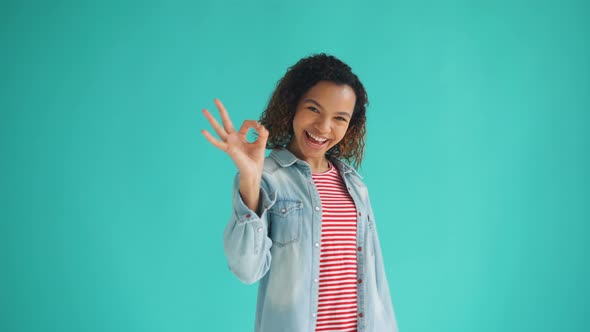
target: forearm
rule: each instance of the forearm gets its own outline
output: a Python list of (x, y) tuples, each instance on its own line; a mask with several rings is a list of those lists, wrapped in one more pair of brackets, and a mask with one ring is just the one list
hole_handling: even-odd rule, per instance
[(249, 284), (258, 280), (263, 277), (270, 267), (271, 258), (270, 249), (272, 242), (268, 236), (268, 208), (272, 207), (276, 199), (276, 194), (269, 191), (268, 186), (264, 183), (259, 184), (256, 195), (257, 200), (256, 205), (260, 204), (260, 211), (257, 212), (246, 205), (246, 202), (243, 196), (238, 190), (242, 181), (241, 177), (234, 180), (233, 199), (233, 211), (232, 216), (224, 232), (224, 249), (230, 268), (235, 275), (242, 281)]
[(239, 189), (240, 194), (244, 203), (250, 210), (255, 211), (257, 215), (261, 215), (258, 206), (259, 206), (260, 194), (260, 185), (261, 181), (260, 177), (240, 176)]

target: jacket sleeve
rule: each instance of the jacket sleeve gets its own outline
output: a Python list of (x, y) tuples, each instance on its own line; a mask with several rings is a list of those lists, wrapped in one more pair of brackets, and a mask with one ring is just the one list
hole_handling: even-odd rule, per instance
[(249, 209), (243, 201), (239, 191), (239, 172), (234, 179), (232, 204), (233, 210), (231, 217), (224, 231), (223, 240), (224, 246), (224, 250), (230, 270), (244, 283), (251, 284), (262, 278), (270, 269), (271, 259), (270, 247), (272, 246), (272, 242), (268, 235), (269, 224), (268, 215), (268, 211), (274, 204), (276, 200), (276, 193), (271, 191), (264, 175), (261, 182), (259, 205), (260, 217), (256, 212)]
[(372, 208), (369, 198), (367, 196), (369, 211), (369, 217), (372, 224), (373, 232), (373, 241), (375, 260), (375, 267), (376, 285), (380, 295), (381, 301), (385, 308), (385, 310), (388, 314), (384, 317), (389, 317), (390, 321), (385, 323), (387, 326), (391, 326), (394, 332), (398, 332), (398, 325), (391, 297), (389, 285), (386, 274), (378, 233)]

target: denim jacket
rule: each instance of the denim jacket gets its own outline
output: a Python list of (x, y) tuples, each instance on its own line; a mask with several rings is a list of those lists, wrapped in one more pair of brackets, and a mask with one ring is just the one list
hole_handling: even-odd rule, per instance
[[(230, 269), (243, 283), (250, 284), (259, 281), (257, 306), (254, 332), (311, 332), (315, 330), (315, 320), (318, 303), (320, 248), (322, 213), (320, 198), (312, 178), (311, 169), (307, 163), (299, 159), (286, 149), (274, 149), (265, 160), (261, 184), (258, 215), (246, 206), (239, 193), (239, 172), (235, 178), (233, 192), (233, 214), (224, 231), (224, 249)], [(353, 168), (335, 158), (332, 162), (339, 171), (357, 208), (357, 286), (358, 332), (398, 332), (397, 325), (384, 268), (380, 245), (366, 186)]]

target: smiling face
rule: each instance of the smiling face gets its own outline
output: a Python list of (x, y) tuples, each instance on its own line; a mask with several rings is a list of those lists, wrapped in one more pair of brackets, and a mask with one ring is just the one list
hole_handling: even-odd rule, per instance
[(298, 103), (293, 121), (293, 136), (287, 148), (301, 159), (309, 163), (313, 171), (324, 170), (326, 163), (326, 152), (341, 141), (345, 135), (352, 117), (356, 100), (356, 96), (353, 89), (347, 85), (340, 85), (327, 81), (320, 81), (306, 92), (301, 98)]

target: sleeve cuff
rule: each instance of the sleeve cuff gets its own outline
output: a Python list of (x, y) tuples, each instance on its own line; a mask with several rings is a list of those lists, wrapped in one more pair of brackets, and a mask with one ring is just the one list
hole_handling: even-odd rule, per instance
[(259, 205), (258, 209), (260, 212), (260, 216), (254, 211), (249, 208), (244, 202), (239, 191), (239, 173), (235, 180), (233, 194), (234, 219), (239, 223), (245, 223), (259, 220), (266, 212), (269, 209), (273, 206), (276, 201), (276, 193), (272, 193), (269, 195), (265, 189), (264, 189), (261, 184), (259, 200)]

